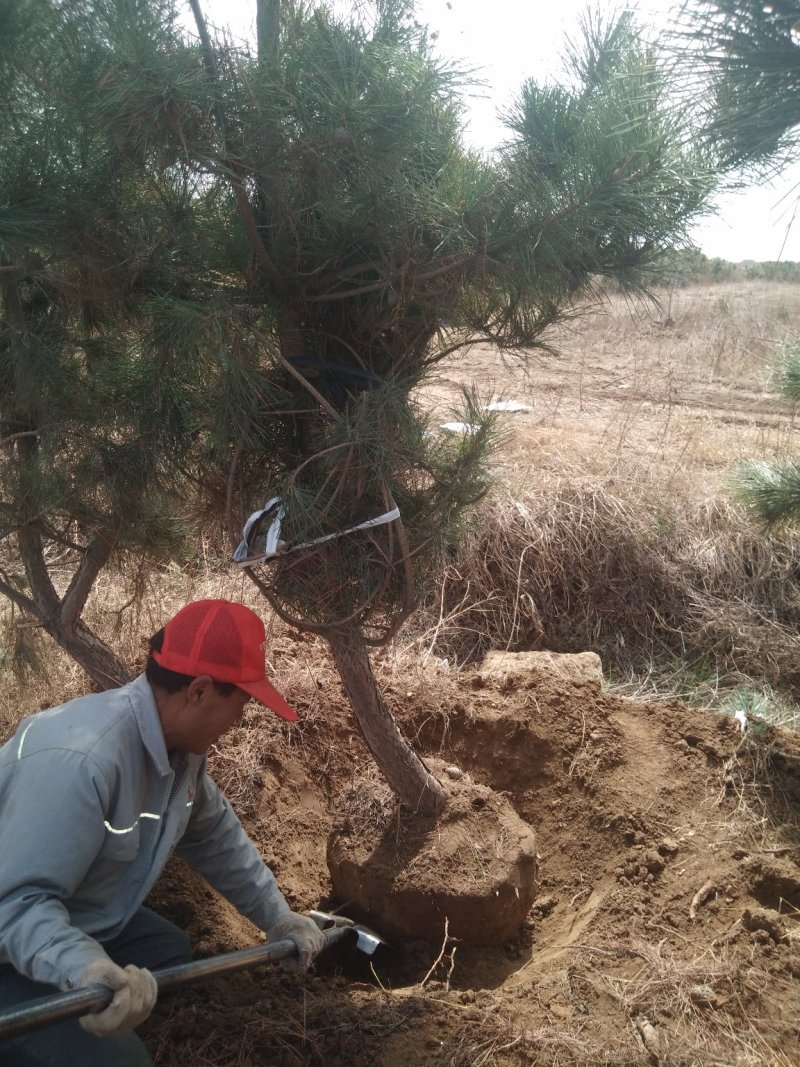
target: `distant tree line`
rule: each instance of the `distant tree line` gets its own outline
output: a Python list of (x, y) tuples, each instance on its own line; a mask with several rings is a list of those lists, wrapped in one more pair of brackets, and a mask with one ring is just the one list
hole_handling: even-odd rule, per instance
[(718, 257), (709, 257), (696, 249), (679, 249), (666, 254), (648, 276), (649, 285), (654, 288), (685, 288), (690, 286), (724, 282), (735, 282), (754, 279), (792, 283), (800, 283), (800, 261), (770, 261), (758, 262), (748, 261), (734, 262)]

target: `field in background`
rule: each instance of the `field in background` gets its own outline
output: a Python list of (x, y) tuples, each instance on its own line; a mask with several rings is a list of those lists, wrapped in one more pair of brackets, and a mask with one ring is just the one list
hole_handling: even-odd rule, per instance
[(532, 355), (526, 368), (512, 356), (502, 357), (483, 344), (441, 369), (438, 379), (425, 393), (424, 402), (443, 413), (457, 398), (461, 382), (474, 380), (482, 391), (532, 404), (532, 413), (504, 417), (508, 435), (498, 457), (498, 475), (513, 491), (539, 491), (552, 482), (606, 483), (610, 488), (656, 486), (666, 494), (677, 491), (696, 499), (724, 489), (736, 459), (747, 456), (771, 457), (798, 449), (793, 416), (771, 389), (771, 367), (783, 342), (800, 335), (800, 286), (763, 282), (721, 284), (659, 293), (662, 305), (633, 303), (620, 296), (608, 296), (595, 313), (577, 319), (546, 337), (560, 355)]
[(773, 368), (784, 344), (800, 334), (800, 287), (783, 282), (738, 281), (661, 293), (661, 306), (608, 297), (595, 314), (576, 320), (548, 338), (561, 356), (534, 355), (526, 366), (483, 345), (441, 369), (437, 382), (420, 399), (439, 422), (451, 417), (462, 382), (473, 380), (485, 397), (513, 399), (530, 405), (532, 411), (500, 415), (503, 440), (496, 457), (496, 488), (441, 588), (430, 591), (416, 641), (426, 652), (459, 664), (478, 658), (488, 647), (599, 651), (609, 674), (630, 691), (652, 696), (677, 694), (703, 705), (770, 715), (788, 724), (800, 725), (797, 706), (800, 605), (795, 530), (762, 531), (736, 502), (733, 482), (739, 459), (799, 456), (794, 412), (773, 392)]

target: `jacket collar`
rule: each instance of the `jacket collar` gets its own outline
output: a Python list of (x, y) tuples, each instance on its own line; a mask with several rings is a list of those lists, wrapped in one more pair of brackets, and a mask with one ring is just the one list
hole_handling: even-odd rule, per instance
[(130, 699), (138, 725), (142, 740), (158, 771), (165, 776), (172, 773), (162, 730), (161, 723), (153, 692), (145, 675), (141, 674), (127, 686)]

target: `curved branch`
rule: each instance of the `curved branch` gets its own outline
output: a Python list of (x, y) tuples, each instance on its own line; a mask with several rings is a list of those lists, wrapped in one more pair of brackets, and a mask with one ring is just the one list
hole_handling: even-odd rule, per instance
[(0, 447), (3, 447), (19, 439), (27, 437), (36, 437), (40, 436), (40, 430), (25, 430), (10, 435), (0, 440)]
[(63, 625), (71, 631), (76, 626), (97, 577), (111, 555), (111, 544), (98, 537), (88, 545), (76, 570), (61, 603), (60, 615)]
[(4, 576), (0, 581), (0, 595), (4, 596), (20, 609), (25, 611), (41, 621), (41, 615), (35, 602), (14, 588)]
[(17, 539), (23, 563), (33, 599), (41, 607), (37, 614), (42, 618), (49, 617), (54, 619), (60, 616), (60, 599), (50, 577), (44, 558), (41, 539), (38, 529), (29, 524), (21, 524), (17, 531)]
[(299, 382), (315, 399), (326, 412), (336, 421), (340, 421), (341, 417), (335, 409), (303, 375), (283, 356), (278, 347), (256, 328), (251, 326), (251, 331), (254, 335), (287, 372)]

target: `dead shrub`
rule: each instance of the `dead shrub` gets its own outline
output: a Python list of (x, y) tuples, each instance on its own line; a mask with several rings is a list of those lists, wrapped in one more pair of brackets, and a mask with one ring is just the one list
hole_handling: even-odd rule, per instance
[(722, 674), (757, 677), (777, 687), (794, 688), (798, 681), (800, 609), (800, 558), (790, 535), (756, 529), (740, 509), (720, 499), (698, 504), (633, 490), (630, 498), (614, 494), (605, 486), (558, 485), (531, 496), (495, 500), (485, 506), (438, 584), (429, 586), (415, 643), (459, 666), (478, 659), (489, 649), (579, 651), (590, 649), (600, 653), (606, 670), (623, 675), (657, 663), (707, 659)]

